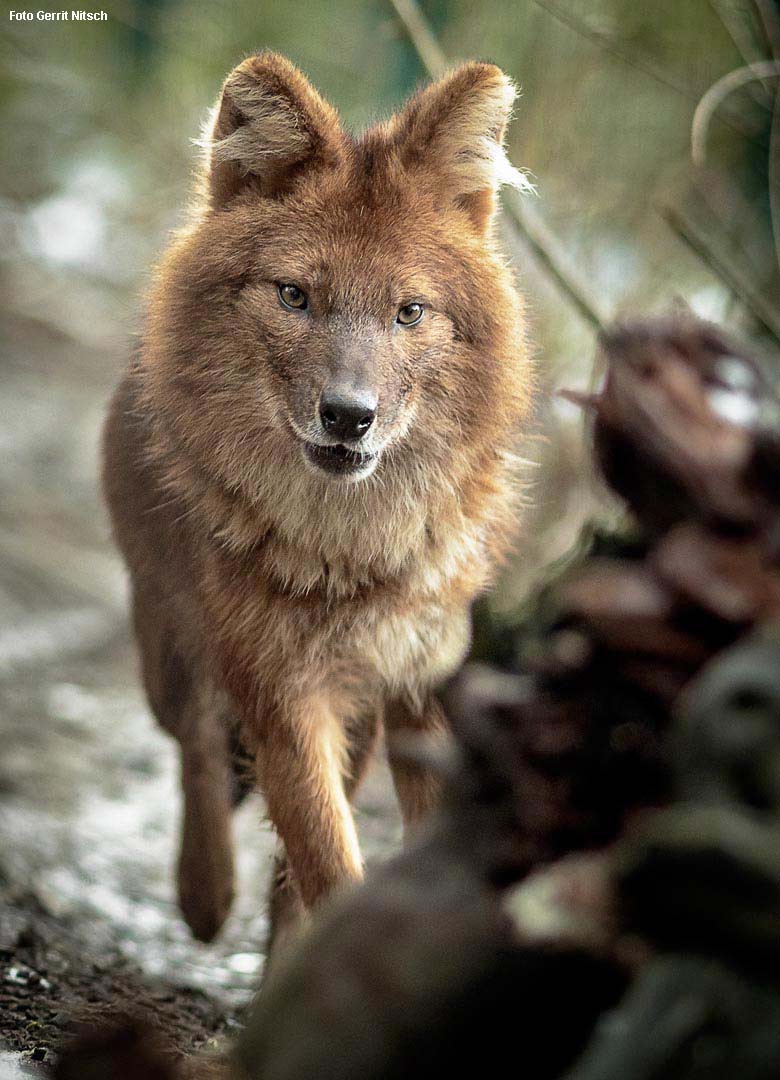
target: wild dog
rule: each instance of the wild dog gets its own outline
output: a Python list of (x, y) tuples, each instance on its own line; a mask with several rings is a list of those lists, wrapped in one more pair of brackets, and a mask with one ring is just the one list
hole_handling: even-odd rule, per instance
[[(185, 810), (178, 877), (181, 908), (195, 936), (209, 941), (225, 919), (232, 899), (232, 747), (243, 744), (283, 847), (272, 892), (272, 925), (290, 925), (328, 893), (362, 877), (362, 862), (350, 803), (383, 723), (389, 733), (442, 733), (446, 724), (432, 690), (460, 664), (469, 644), (469, 604), (488, 584), (511, 541), (517, 518), (516, 441), (528, 409), (532, 380), (523, 304), (493, 236), (499, 185), (528, 183), (506, 160), (502, 142), (515, 95), (511, 81), (491, 63), (468, 63), (416, 94), (397, 115), (354, 138), (299, 70), (278, 54), (264, 53), (243, 61), (227, 78), (210, 123), (198, 191), (188, 225), (176, 236), (155, 274), (141, 348), (115, 394), (105, 429), (104, 485), (117, 541), (130, 570), (133, 617), (147, 696), (157, 718), (180, 743)], [(390, 762), (405, 824), (410, 827), (430, 811), (438, 793), (434, 775), (399, 758)]]

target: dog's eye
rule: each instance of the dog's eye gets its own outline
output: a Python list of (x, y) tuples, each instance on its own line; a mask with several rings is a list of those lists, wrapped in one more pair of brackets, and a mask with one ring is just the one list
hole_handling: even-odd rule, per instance
[(400, 308), (397, 313), (396, 320), (399, 324), (406, 326), (410, 326), (419, 322), (423, 316), (424, 310), (423, 305), (416, 303), (410, 303)]
[(278, 285), (277, 290), (280, 301), (285, 308), (296, 310), (301, 310), (307, 308), (307, 299), (305, 293), (296, 285), (287, 283)]

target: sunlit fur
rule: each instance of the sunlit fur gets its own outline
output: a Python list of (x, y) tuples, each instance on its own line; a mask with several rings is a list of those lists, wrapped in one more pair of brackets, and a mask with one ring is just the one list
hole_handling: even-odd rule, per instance
[[(469, 63), (414, 96), (399, 114), (355, 138), (344, 131), (335, 112), (288, 61), (269, 52), (246, 60), (228, 77), (205, 140), (203, 171), (189, 225), (174, 239), (154, 278), (142, 348), (115, 397), (106, 432), (105, 485), (118, 540), (131, 570), (135, 619), (147, 689), (156, 714), (183, 744), (190, 851), (208, 847), (206, 876), (194, 855), (181, 859), (180, 883), (185, 913), (199, 937), (215, 933), (230, 903), (229, 801), (225, 793), (225, 716), (236, 716), (305, 905), (361, 873), (349, 806), (337, 777), (341, 769), (352, 792), (372, 747), (376, 718), (384, 712), (387, 725), (434, 731), (443, 725), (430, 691), (459, 664), (468, 647), (468, 605), (489, 583), (516, 530), (518, 508), (515, 448), (528, 408), (531, 384), (523, 305), (492, 234), (499, 184), (529, 185), (505, 158), (502, 141), (515, 93), (508, 78), (491, 64)], [(332, 442), (317, 422), (317, 402), (327, 378), (343, 370), (370, 382), (380, 398), (377, 419), (359, 448), (377, 457), (350, 480), (331, 477), (305, 461), (302, 441)], [(417, 781), (399, 765), (395, 777), (407, 822), (425, 811), (436, 787), (421, 769)], [(277, 283), (297, 284), (309, 298), (306, 311), (288, 311), (278, 302)], [(420, 324), (402, 327), (394, 316), (411, 301), (425, 305)], [(225, 707), (186, 707), (205, 684)], [(203, 773), (211, 777), (212, 796), (204, 795)], [(186, 786), (193, 769), (202, 787)]]

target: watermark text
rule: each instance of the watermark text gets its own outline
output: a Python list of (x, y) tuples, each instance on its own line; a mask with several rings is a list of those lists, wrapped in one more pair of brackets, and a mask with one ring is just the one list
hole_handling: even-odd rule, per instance
[(46, 11), (42, 10), (34, 11), (25, 11), (9, 10), (9, 20), (23, 22), (85, 22), (108, 21), (108, 14), (105, 10), (94, 11), (78, 10)]

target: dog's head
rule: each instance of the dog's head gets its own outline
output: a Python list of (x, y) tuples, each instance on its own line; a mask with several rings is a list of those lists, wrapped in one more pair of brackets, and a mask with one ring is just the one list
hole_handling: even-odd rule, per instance
[(355, 139), (344, 131), (335, 112), (291, 63), (273, 53), (245, 59), (229, 76), (208, 125), (202, 199), (194, 224), (169, 258), (151, 317), (175, 358), (178, 391), (188, 398), (186, 439), (209, 433), (214, 462), (228, 477), (240, 466), (244, 476), (294, 456), (320, 478), (366, 479), (395, 453), (451, 453), (453, 441), (480, 425), (486, 431), (511, 412), (518, 379), (509, 380), (501, 368), (523, 359), (521, 303), (491, 239), (499, 185), (530, 186), (508, 162), (501, 145), (515, 94), (509, 78), (489, 63), (468, 63), (413, 97), (401, 112)]

